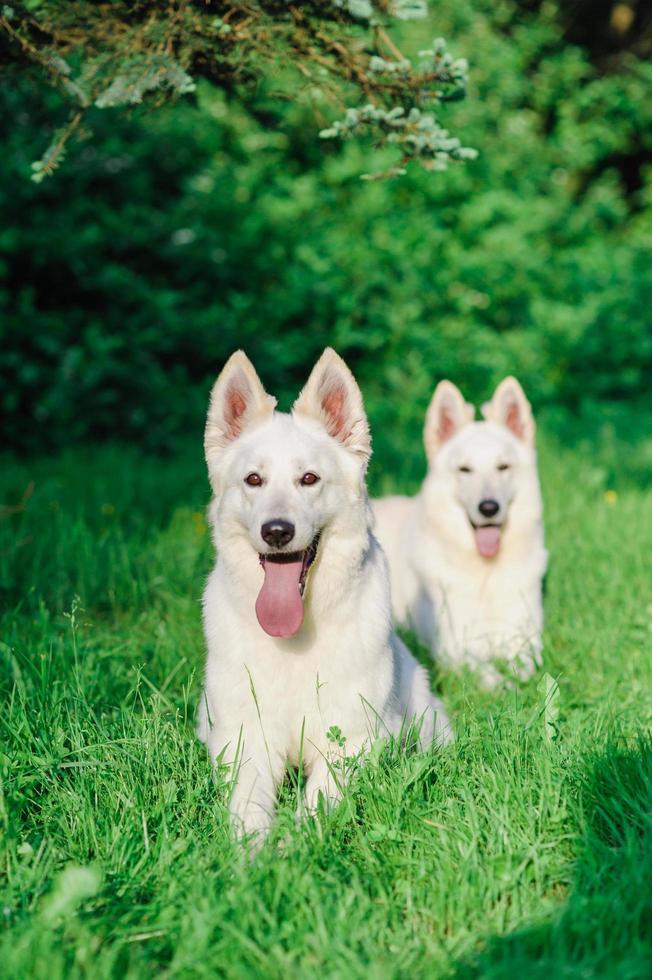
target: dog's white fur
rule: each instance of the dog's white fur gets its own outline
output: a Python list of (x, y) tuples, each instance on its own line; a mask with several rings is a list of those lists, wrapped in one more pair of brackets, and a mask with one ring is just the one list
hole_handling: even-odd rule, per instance
[[(399, 732), (406, 721), (419, 720), (421, 743), (444, 742), (451, 734), (442, 704), (430, 692), (427, 674), (392, 630), (388, 571), (384, 555), (370, 530), (371, 516), (364, 478), (371, 449), (369, 431), (360, 392), (351, 372), (333, 350), (325, 350), (289, 415), (276, 412), (247, 356), (238, 351), (228, 361), (213, 388), (205, 435), (206, 458), (214, 497), (208, 511), (218, 558), (204, 590), (204, 625), (208, 650), (204, 692), (199, 709), (198, 732), (213, 759), (231, 767), (233, 784), (230, 807), (236, 832), (264, 835), (272, 819), (277, 791), (287, 766), (302, 765), (306, 774), (305, 795), (308, 809), (313, 810), (321, 793), (327, 802), (337, 799), (341, 789), (336, 758), (358, 754), (379, 734)], [(264, 578), (258, 554), (271, 552), (261, 535), (261, 524), (281, 517), (295, 524), (295, 538), (285, 550), (305, 549), (320, 531), (317, 558), (309, 572), (304, 599), (305, 619), (299, 631), (288, 639), (269, 636), (257, 622), (254, 606)], [(301, 486), (301, 476), (309, 470), (321, 478), (314, 486)], [(253, 470), (263, 478), (262, 486), (249, 487), (244, 480)], [(332, 738), (331, 726), (338, 726), (345, 740)]]
[[(449, 380), (438, 384), (427, 413), (424, 434), (429, 470), (417, 497), (389, 497), (371, 502), (376, 516), (375, 530), (390, 564), (394, 616), (397, 622), (411, 626), (440, 663), (454, 668), (465, 664), (477, 668), (484, 684), (491, 687), (501, 679), (494, 662), (506, 660), (508, 671), (525, 680), (541, 662), (543, 614), (542, 581), (547, 565), (535, 444), (535, 427), (531, 409), (519, 383), (509, 376), (498, 386), (491, 401), (483, 407), (484, 421), (474, 422), (475, 410)], [(502, 524), (500, 550), (494, 558), (483, 558), (476, 549), (472, 524), (483, 524), (478, 502), (490, 497), (501, 506), (493, 522)]]

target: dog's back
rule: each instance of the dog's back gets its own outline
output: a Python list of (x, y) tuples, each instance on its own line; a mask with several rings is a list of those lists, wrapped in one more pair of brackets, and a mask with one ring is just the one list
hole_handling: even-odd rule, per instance
[(398, 623), (409, 623), (412, 617), (410, 613), (418, 587), (418, 578), (410, 560), (410, 555), (414, 549), (412, 543), (407, 543), (412, 533), (411, 528), (415, 511), (415, 498), (397, 495), (371, 501), (375, 521), (374, 531), (387, 557), (389, 567), (393, 616)]

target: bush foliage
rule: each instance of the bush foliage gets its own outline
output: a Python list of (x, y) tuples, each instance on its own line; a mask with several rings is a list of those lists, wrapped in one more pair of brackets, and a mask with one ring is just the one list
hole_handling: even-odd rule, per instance
[(452, 127), (481, 152), (478, 159), (434, 176), (416, 171), (399, 181), (359, 181), (370, 162), (361, 144), (320, 142), (316, 133), (329, 121), (296, 99), (280, 103), (262, 86), (243, 103), (200, 85), (195, 102), (119, 118), (100, 112), (89, 140), (51, 180), (35, 186), (29, 179), (29, 165), (39, 154), (59, 96), (36, 97), (28, 77), (0, 93), (4, 151), (0, 197), (4, 221), (0, 234), (0, 402), (10, 443), (30, 449), (90, 438), (120, 437), (164, 449), (178, 434), (200, 434), (209, 384), (233, 348), (244, 347), (285, 408), (325, 343), (334, 344), (360, 377), (379, 438), (417, 432), (434, 382), (448, 375), (479, 401), (505, 373), (517, 373), (538, 408), (551, 403), (573, 412), (631, 398), (646, 398), (652, 373), (652, 287), (648, 258), (652, 232), (649, 158), (652, 146), (651, 64), (625, 51), (605, 70), (596, 66), (587, 47), (567, 42), (556, 4), (545, 3), (534, 14), (510, 0), (441, 0), (429, 21), (404, 25), (405, 50), (418, 51), (440, 33), (472, 58), (469, 99), (448, 107)]

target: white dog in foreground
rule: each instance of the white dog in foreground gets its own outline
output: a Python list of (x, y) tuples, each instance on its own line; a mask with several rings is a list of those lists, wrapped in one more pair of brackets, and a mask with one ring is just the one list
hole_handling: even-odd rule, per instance
[(390, 563), (394, 615), (398, 622), (411, 626), (441, 664), (452, 667), (467, 664), (478, 669), (485, 686), (493, 686), (501, 677), (493, 662), (503, 661), (508, 673), (525, 680), (539, 666), (543, 620), (542, 581), (547, 564), (535, 446), (535, 426), (530, 406), (517, 380), (506, 377), (483, 409), (484, 421), (473, 422), (475, 411), (451, 382), (443, 381), (437, 386), (427, 413), (424, 434), (429, 470), (417, 497), (389, 497), (374, 501), (375, 529)]
[(392, 630), (388, 571), (385, 558), (370, 530), (371, 516), (364, 478), (372, 446), (360, 391), (349, 369), (332, 349), (325, 350), (289, 415), (275, 412), (275, 399), (266, 393), (251, 363), (241, 351), (232, 355), (212, 390), (205, 436), (206, 459), (214, 496), (209, 512), (218, 559), (204, 591), (204, 622), (208, 653), (197, 729), (213, 760), (231, 766), (233, 783), (230, 807), (237, 833), (256, 832), (259, 840), (272, 821), (277, 792), (288, 766), (303, 766), (307, 807), (314, 810), (320, 793), (330, 802), (340, 795), (344, 759), (363, 751), (378, 734), (398, 733), (406, 722), (419, 721), (421, 744), (445, 741), (451, 733), (442, 705), (430, 692), (427, 674)]

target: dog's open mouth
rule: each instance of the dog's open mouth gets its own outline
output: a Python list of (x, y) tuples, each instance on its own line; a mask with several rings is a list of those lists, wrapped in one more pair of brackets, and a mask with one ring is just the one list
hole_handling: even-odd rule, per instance
[(472, 523), (474, 538), (477, 551), (483, 558), (494, 558), (498, 553), (501, 543), (501, 536), (502, 526), (494, 524), (481, 525), (476, 525)]
[(304, 618), (303, 599), (308, 573), (316, 557), (319, 538), (318, 533), (306, 550), (290, 553), (259, 554), (259, 559), (265, 575), (264, 581), (255, 603), (256, 615), (261, 626), (270, 636), (281, 637), (289, 637), (295, 634), (301, 626)]

